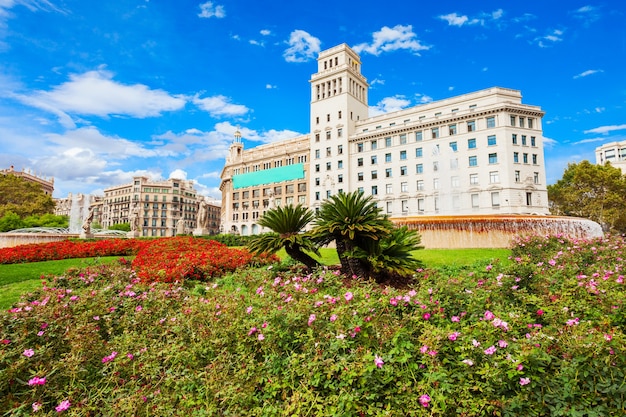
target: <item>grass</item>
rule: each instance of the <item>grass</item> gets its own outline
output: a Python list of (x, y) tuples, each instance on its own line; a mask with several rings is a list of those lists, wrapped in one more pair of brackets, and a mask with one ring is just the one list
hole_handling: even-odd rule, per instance
[[(20, 295), (34, 290), (40, 287), (41, 283), (40, 279), (41, 275), (62, 275), (68, 268), (77, 267), (84, 267), (98, 263), (108, 263), (117, 260), (119, 256), (109, 257), (78, 259), (71, 259), (21, 264), (0, 265), (0, 309), (6, 309), (19, 300)], [(511, 251), (507, 249), (427, 249), (415, 251), (415, 256), (423, 261), (425, 268), (436, 268), (449, 267), (456, 268), (469, 267), (478, 262), (499, 259), (500, 263), (506, 264)], [(335, 265), (340, 263), (335, 249), (329, 248), (321, 248), (318, 260), (325, 265)], [(276, 254), (283, 260), (288, 257), (283, 249)]]

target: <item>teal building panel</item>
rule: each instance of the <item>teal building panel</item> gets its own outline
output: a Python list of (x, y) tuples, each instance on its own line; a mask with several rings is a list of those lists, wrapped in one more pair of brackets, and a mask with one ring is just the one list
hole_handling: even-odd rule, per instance
[(232, 176), (233, 185), (233, 189), (237, 189), (281, 182), (301, 179), (305, 179), (304, 164), (300, 163), (301, 164), (295, 164), (248, 173)]

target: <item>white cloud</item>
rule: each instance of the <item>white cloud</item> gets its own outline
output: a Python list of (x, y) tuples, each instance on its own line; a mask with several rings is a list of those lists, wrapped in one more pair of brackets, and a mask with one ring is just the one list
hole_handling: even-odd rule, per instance
[(585, 26), (587, 26), (592, 23), (600, 19), (601, 15), (600, 10), (596, 7), (591, 6), (587, 5), (579, 8), (571, 12), (574, 18), (581, 20)]
[(264, 46), (264, 42), (255, 40), (251, 39), (253, 40), (249, 40), (249, 43), (253, 45), (260, 46)]
[(419, 94), (419, 93), (415, 95), (417, 99), (417, 101), (421, 104), (429, 103), (433, 101), (433, 98), (427, 95), (421, 94)]
[(449, 26), (461, 27), (465, 25), (476, 25), (478, 24), (483, 25), (487, 22), (495, 21), (501, 19), (504, 15), (503, 9), (498, 9), (490, 13), (482, 12), (477, 15), (477, 17), (470, 17), (466, 15), (461, 15), (456, 12), (438, 16), (439, 19), (447, 22)]
[(185, 106), (186, 100), (183, 96), (174, 96), (162, 90), (153, 90), (142, 84), (126, 85), (113, 81), (113, 74), (104, 70), (98, 70), (70, 76), (70, 81), (54, 87), (49, 91), (39, 91), (25, 95), (15, 94), (14, 97), (26, 104), (52, 113), (58, 116), (63, 125), (71, 127), (73, 123), (69, 114), (90, 115), (105, 117), (112, 115), (121, 115), (142, 118), (159, 116), (162, 112), (178, 110)]
[(572, 145), (577, 145), (589, 143), (602, 142), (606, 141), (606, 137), (599, 137), (595, 138), (585, 139), (579, 141), (573, 142)]
[(363, 43), (354, 46), (353, 49), (358, 53), (365, 52), (377, 56), (384, 52), (388, 52), (398, 50), (408, 50), (419, 56), (419, 51), (430, 49), (430, 46), (422, 45), (412, 30), (412, 25), (403, 26), (397, 25), (392, 28), (385, 26), (380, 30), (373, 33), (373, 40), (371, 44)]
[(584, 131), (585, 134), (592, 133), (601, 134), (605, 134), (605, 135), (613, 131), (622, 130), (626, 130), (626, 124), (622, 124), (620, 125), (613, 125), (603, 126)]
[(379, 84), (379, 85), (383, 85), (385, 84), (385, 80), (377, 78), (375, 78), (370, 81), (370, 86), (373, 86)]
[(563, 30), (555, 29), (550, 32), (544, 36), (536, 38), (535, 40), (540, 47), (544, 48), (552, 46), (555, 43), (559, 42), (563, 40), (562, 36), (565, 32)]
[(294, 30), (291, 34), (288, 42), (289, 48), (284, 51), (283, 56), (287, 62), (306, 62), (315, 58), (320, 51), (321, 41), (307, 32), (302, 30)]
[(241, 116), (246, 114), (250, 110), (244, 105), (234, 104), (230, 103), (230, 99), (224, 96), (220, 95), (204, 98), (200, 98), (199, 95), (195, 95), (192, 100), (193, 103), (203, 110), (215, 117), (226, 116)]
[(441, 15), (440, 14), (439, 19), (446, 21), (451, 26), (456, 26), (460, 27), (467, 23), (469, 19), (468, 16), (464, 15), (459, 15), (456, 13), (451, 13), (446, 15)]
[(274, 85), (267, 83), (269, 84), (266, 84), (265, 88), (268, 89), (276, 89), (277, 87), (278, 86)]
[(554, 139), (543, 136), (543, 141), (544, 147), (548, 148), (552, 148), (558, 144), (558, 141)]
[(187, 180), (187, 172), (181, 169), (174, 169), (176, 170), (172, 171), (168, 177), (168, 179), (174, 179)]
[(384, 98), (375, 105), (369, 108), (369, 116), (371, 117), (387, 113), (398, 111), (410, 106), (411, 101), (407, 99), (401, 95), (396, 95), (396, 96)]
[(197, 15), (202, 18), (209, 18), (213, 17), (220, 18), (224, 18), (226, 15), (226, 13), (223, 5), (215, 5), (210, 1), (199, 5), (201, 12)]
[(264, 29), (260, 31), (260, 34), (264, 36), (269, 36), (271, 33), (271, 31), (266, 29)]
[(584, 77), (598, 73), (602, 73), (604, 71), (602, 70), (586, 70), (581, 73), (574, 76), (573, 78), (576, 79)]

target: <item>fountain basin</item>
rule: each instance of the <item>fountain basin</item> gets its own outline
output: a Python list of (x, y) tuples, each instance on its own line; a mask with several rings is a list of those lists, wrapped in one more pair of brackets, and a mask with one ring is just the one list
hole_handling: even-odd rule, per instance
[(514, 237), (533, 235), (562, 235), (574, 238), (581, 238), (588, 239), (602, 237), (603, 233), (600, 225), (588, 219), (562, 216), (496, 215), (457, 215), (445, 216), (436, 216), (395, 217), (390, 219), (398, 226), (405, 226), (420, 233), (422, 244), (425, 248), (506, 248), (511, 246)]

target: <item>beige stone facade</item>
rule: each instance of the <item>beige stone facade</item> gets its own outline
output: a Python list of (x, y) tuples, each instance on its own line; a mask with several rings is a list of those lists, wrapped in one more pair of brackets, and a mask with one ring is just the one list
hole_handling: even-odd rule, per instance
[(613, 166), (621, 169), (621, 171), (626, 175), (626, 140), (621, 142), (612, 142), (603, 145), (595, 149), (596, 161), (597, 164), (604, 164), (608, 162)]
[(13, 175), (22, 178), (27, 181), (34, 183), (39, 184), (46, 195), (52, 196), (54, 189), (54, 178), (47, 178), (41, 177), (33, 173), (29, 170), (15, 171), (14, 166), (10, 166), (10, 168), (0, 170), (0, 174), (5, 175)]

